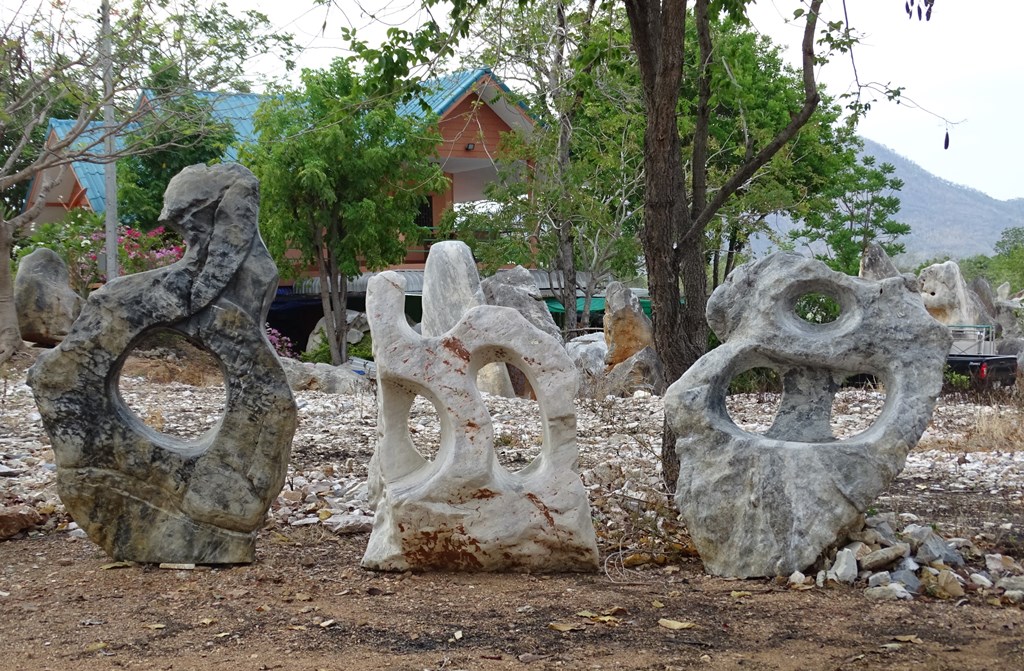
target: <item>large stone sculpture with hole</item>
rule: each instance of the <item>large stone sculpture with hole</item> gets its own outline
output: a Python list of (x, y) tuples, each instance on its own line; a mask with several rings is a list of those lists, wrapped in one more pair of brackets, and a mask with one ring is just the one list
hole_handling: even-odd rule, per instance
[[(447, 332), (434, 337), (421, 337), (408, 326), (403, 313), (405, 280), (395, 273), (385, 272), (369, 280), (367, 304), (378, 378), (378, 442), (370, 473), (370, 491), (376, 507), (373, 530), (362, 563), (367, 568), (398, 571), (412, 569), (483, 571), (589, 571), (597, 569), (596, 541), (586, 492), (577, 471), (576, 424), (574, 402), (577, 385), (576, 371), (558, 341), (532, 325), (515, 309), (492, 306), (473, 307)], [(475, 382), (480, 367), (491, 362), (512, 363), (525, 373), (537, 395), (543, 428), (541, 452), (531, 464), (515, 474), (504, 469), (496, 459), (492, 421)], [(410, 407), (418, 394), (434, 404), (441, 422), (441, 444), (436, 458), (429, 462), (416, 451), (408, 425)]]
[[(665, 394), (665, 416), (677, 437), (676, 449), (681, 464), (675, 499), (708, 571), (717, 575), (741, 577), (786, 575), (809, 566), (885, 489), (903, 468), (908, 451), (917, 443), (929, 420), (941, 385), (944, 360), (951, 344), (948, 330), (929, 316), (920, 298), (900, 276), (873, 282), (833, 272), (820, 262), (780, 252), (736, 269), (711, 297), (707, 307), (708, 324), (724, 343), (697, 361)], [(777, 370), (784, 389), (774, 423), (764, 435), (750, 434), (735, 425), (726, 411), (725, 397), (729, 383), (736, 376), (757, 366)], [(885, 402), (877, 421), (861, 434), (841, 440), (833, 437), (830, 422), (833, 396), (847, 374), (871, 373), (885, 389)], [(840, 317), (829, 323), (809, 323), (796, 314), (797, 301), (810, 294), (830, 296), (840, 305)]]
[[(207, 563), (242, 563), (254, 560), (255, 535), (284, 482), (297, 413), (285, 375), (262, 328), (276, 287), (277, 271), (257, 231), (258, 182), (246, 168), (233, 165), (187, 167), (169, 183), (161, 219), (182, 235), (188, 248), (182, 259), (167, 267), (114, 279), (90, 296), (71, 332), (57, 348), (39, 357), (28, 378), (55, 451), (58, 493), (74, 520), (114, 559), (144, 562)], [(208, 350), (218, 360), (225, 378), (226, 396), (222, 419), (198, 440), (182, 441), (149, 428), (125, 405), (118, 388), (121, 367), (137, 341), (158, 331), (171, 331)]]

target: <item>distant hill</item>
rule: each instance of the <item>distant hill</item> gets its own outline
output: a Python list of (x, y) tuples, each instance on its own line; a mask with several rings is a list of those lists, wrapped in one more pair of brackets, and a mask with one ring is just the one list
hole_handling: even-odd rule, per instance
[(888, 148), (865, 138), (864, 154), (876, 156), (878, 163), (891, 163), (896, 169), (896, 175), (906, 183), (900, 192), (901, 210), (894, 218), (911, 226), (911, 233), (902, 240), (907, 248), (907, 256), (917, 261), (944, 255), (960, 258), (981, 254), (992, 255), (1003, 230), (1015, 226), (1024, 227), (1024, 199), (1000, 201), (974, 189), (949, 182), (936, 176)]
[[(929, 259), (946, 256), (956, 259), (982, 254), (991, 256), (1003, 230), (1009, 227), (1024, 227), (1024, 199), (1000, 201), (972, 188), (949, 182), (932, 174), (913, 162), (879, 143), (864, 138), (864, 154), (875, 156), (878, 163), (890, 163), (896, 168), (896, 176), (904, 181), (904, 186), (898, 195), (901, 201), (901, 209), (894, 219), (910, 225), (911, 233), (901, 239), (908, 251), (897, 260), (898, 266), (909, 267)], [(781, 218), (772, 222), (773, 227), (783, 233), (793, 226), (790, 222)], [(754, 244), (754, 250), (762, 253), (767, 246), (763, 240)]]

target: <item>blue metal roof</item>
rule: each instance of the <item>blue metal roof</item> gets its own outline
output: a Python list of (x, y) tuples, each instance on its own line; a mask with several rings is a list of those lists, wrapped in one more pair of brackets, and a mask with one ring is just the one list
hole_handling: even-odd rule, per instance
[[(91, 206), (96, 213), (104, 212), (106, 206), (105, 197), (104, 164), (85, 161), (75, 161), (69, 165), (84, 190)], [(96, 145), (94, 150), (96, 154), (101, 154), (104, 150), (101, 140), (102, 136), (103, 121), (93, 121), (87, 127), (72, 144), (70, 148), (74, 150), (84, 150)], [(53, 131), (59, 140), (63, 140), (75, 127), (78, 122), (73, 120), (50, 119), (48, 132)], [(120, 137), (115, 137), (115, 148), (121, 148), (122, 144)]]
[[(452, 107), (483, 77), (489, 77), (503, 92), (510, 93), (510, 89), (486, 68), (477, 69), (453, 73), (423, 83), (423, 92), (418, 96), (398, 106), (398, 113), (423, 120), (430, 113), (441, 117)], [(238, 160), (238, 146), (257, 140), (254, 125), (254, 119), (258, 106), (265, 96), (250, 93), (196, 92), (197, 96), (210, 104), (213, 117), (219, 121), (226, 121), (234, 127), (236, 137), (235, 143), (227, 149), (223, 160), (233, 162)], [(75, 161), (71, 166), (85, 192), (90, 204), (95, 212), (105, 212), (103, 165), (84, 161)], [(74, 126), (75, 121), (51, 119), (50, 126), (62, 140)], [(101, 123), (95, 121), (90, 128), (75, 145), (79, 147), (96, 139)]]
[[(400, 105), (398, 111), (400, 115), (422, 119), (426, 117), (428, 112), (424, 108), (424, 102), (429, 112), (439, 117), (444, 115), (471, 87), (483, 77), (492, 75), (491, 70), (484, 68), (452, 73), (422, 83), (422, 94)], [(509, 92), (508, 88), (498, 80), (499, 85), (505, 92)]]

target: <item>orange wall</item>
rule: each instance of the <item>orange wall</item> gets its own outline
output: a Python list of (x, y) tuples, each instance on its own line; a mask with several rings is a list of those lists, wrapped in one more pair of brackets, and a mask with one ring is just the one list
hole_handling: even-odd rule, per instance
[[(443, 161), (446, 157), (458, 158), (474, 158), (483, 159), (493, 157), (501, 138), (501, 134), (511, 130), (509, 126), (475, 93), (470, 93), (439, 122), (439, 127), (443, 140), (438, 149), (438, 154)], [(471, 152), (464, 149), (468, 143), (473, 143), (475, 147)]]

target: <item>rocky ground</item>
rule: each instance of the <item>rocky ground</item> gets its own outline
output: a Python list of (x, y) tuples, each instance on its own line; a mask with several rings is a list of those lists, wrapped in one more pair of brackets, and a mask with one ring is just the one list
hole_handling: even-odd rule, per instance
[[(1003, 669), (1024, 668), (1024, 611), (1020, 559), (1024, 557), (1024, 435), (1020, 402), (1010, 396), (991, 399), (942, 398), (922, 442), (910, 455), (906, 468), (851, 537), (852, 572), (835, 550), (803, 576), (774, 580), (729, 581), (705, 576), (683, 528), (667, 505), (658, 467), (662, 413), (660, 399), (651, 396), (578, 402), (581, 475), (590, 490), (604, 571), (588, 576), (373, 574), (358, 568), (370, 521), (363, 484), (376, 433), (374, 394), (340, 396), (311, 391), (296, 392), (301, 416), (287, 485), (271, 509), (253, 566), (169, 570), (110, 562), (64, 513), (55, 491), (53, 454), (23, 376), (32, 355), (19, 355), (0, 383), (0, 500), (12, 538), (0, 543), (0, 612), (12, 615), (0, 621), (0, 669), (86, 668), (367, 669), (643, 668), (774, 669)], [(122, 395), (137, 415), (159, 430), (188, 439), (215, 424), (223, 393), (209, 369), (162, 355), (130, 361), (120, 382)], [(512, 471), (528, 464), (539, 444), (539, 412), (531, 401), (489, 398), (500, 461)], [(878, 415), (885, 396), (881, 390), (841, 391), (833, 409), (833, 428), (839, 438), (862, 431)], [(730, 396), (729, 413), (747, 431), (766, 430), (778, 397), (763, 394)], [(420, 399), (409, 418), (416, 446), (428, 457), (438, 445), (437, 415)], [(908, 558), (864, 571), (867, 554), (903, 542), (911, 546)], [(941, 557), (924, 556), (937, 546)]]

